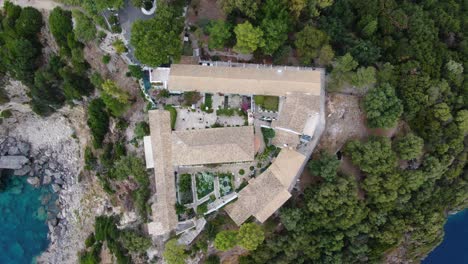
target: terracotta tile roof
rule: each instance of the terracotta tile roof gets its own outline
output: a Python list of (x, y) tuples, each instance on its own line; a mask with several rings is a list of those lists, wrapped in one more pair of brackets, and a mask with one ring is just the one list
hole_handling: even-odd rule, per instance
[(299, 174), (306, 159), (304, 155), (294, 150), (284, 148), (266, 171), (254, 179), (250, 181), (248, 185), (239, 192), (237, 201), (225, 207), (226, 211), (236, 224), (240, 225), (247, 220), (250, 216), (254, 216), (258, 221), (263, 222), (267, 219), (285, 203), (291, 195), (288, 191), (294, 183), (295, 178)]
[(156, 190), (156, 200), (152, 207), (153, 217), (153, 222), (148, 224), (149, 233), (153, 235), (162, 235), (169, 232), (177, 226), (178, 219), (175, 210), (176, 196), (174, 170), (172, 163), (171, 130), (170, 123), (170, 112), (162, 110), (153, 110), (149, 112), (150, 133), (155, 176)]
[(322, 70), (284, 68), (274, 68), (264, 67), (260, 68), (244, 67), (218, 67), (195, 65), (172, 64), (170, 72), (168, 86), (169, 90), (182, 92), (196, 90), (201, 92), (214, 93), (244, 94), (248, 95), (252, 94), (263, 95), (284, 96), (292, 92), (309, 93), (315, 95), (320, 95), (321, 91)]
[(172, 150), (173, 164), (177, 166), (188, 165), (214, 164), (219, 163), (243, 162), (254, 160), (255, 151), (254, 148), (254, 133), (253, 126), (244, 126), (240, 127), (233, 127), (215, 128), (194, 130), (176, 131), (172, 132)]

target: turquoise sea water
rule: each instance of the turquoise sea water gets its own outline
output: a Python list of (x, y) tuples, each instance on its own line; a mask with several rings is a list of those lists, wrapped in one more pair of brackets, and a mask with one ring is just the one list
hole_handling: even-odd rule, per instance
[(423, 260), (423, 264), (468, 264), (468, 209), (465, 210), (449, 217), (444, 227), (445, 233), (444, 239), (442, 243), (429, 254), (427, 258)]
[(48, 229), (47, 222), (47, 209), (53, 207), (54, 199), (49, 187), (35, 188), (30, 185), (26, 182), (26, 177), (7, 176), (3, 175), (4, 186), (0, 193), (0, 263), (23, 264), (35, 263), (34, 258), (46, 249), (49, 242), (47, 238)]

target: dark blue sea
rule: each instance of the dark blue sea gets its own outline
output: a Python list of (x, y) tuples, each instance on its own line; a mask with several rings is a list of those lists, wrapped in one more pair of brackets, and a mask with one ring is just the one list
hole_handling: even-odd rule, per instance
[(2, 186), (0, 192), (0, 264), (26, 264), (35, 263), (35, 257), (41, 254), (47, 247), (49, 242), (47, 238), (48, 228), (47, 223), (48, 209), (54, 210), (54, 204), (55, 198), (49, 187), (34, 188), (26, 182), (26, 177), (8, 176), (3, 174), (2, 179)]
[(426, 264), (468, 264), (468, 208), (456, 214), (449, 216), (447, 221), (444, 227), (445, 231), (445, 236), (443, 242), (429, 254), (427, 258), (421, 263)]

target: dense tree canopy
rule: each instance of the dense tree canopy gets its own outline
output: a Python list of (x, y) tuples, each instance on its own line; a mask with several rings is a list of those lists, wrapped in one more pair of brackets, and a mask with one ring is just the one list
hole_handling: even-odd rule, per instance
[(313, 59), (317, 58), (320, 52), (321, 48), (325, 46), (328, 42), (328, 37), (326, 33), (311, 26), (306, 26), (303, 30), (298, 33), (297, 32), (295, 44), (297, 48), (298, 54), (305, 65), (306, 64), (311, 64)]
[(328, 153), (324, 152), (323, 151), (320, 155), (319, 159), (316, 159), (309, 162), (308, 166), (311, 173), (317, 176), (318, 176), (322, 177), (325, 181), (329, 181), (330, 182), (334, 180), (337, 174), (337, 170), (339, 166), (340, 162), (337, 158), (336, 155), (332, 155)]
[(410, 133), (396, 140), (394, 144), (395, 151), (396, 151), (401, 159), (409, 160), (414, 159), (420, 156), (422, 153), (424, 145), (424, 140), (421, 138), (417, 136), (412, 133)]
[(367, 117), (367, 123), (369, 127), (376, 128), (390, 128), (395, 126), (397, 122), (403, 111), (403, 107), (400, 101), (396, 95), (394, 88), (387, 84), (383, 84), (377, 87), (376, 87), (368, 92), (364, 99), (364, 109), (366, 113)]
[(178, 9), (163, 3), (158, 3), (158, 7), (154, 18), (145, 21), (139, 20), (133, 23), (131, 33), (131, 43), (135, 49), (135, 57), (142, 63), (151, 66), (158, 66), (172, 61), (176, 61), (180, 58), (182, 51), (181, 38), (181, 34), (183, 27), (183, 20), (181, 17)]

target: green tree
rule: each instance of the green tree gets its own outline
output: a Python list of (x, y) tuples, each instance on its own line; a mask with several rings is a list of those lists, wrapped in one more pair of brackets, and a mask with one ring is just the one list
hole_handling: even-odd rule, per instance
[(24, 38), (18, 38), (7, 42), (3, 49), (2, 53), (0, 55), (1, 62), (13, 77), (18, 80), (23, 81), (27, 84), (33, 83), (32, 82), (36, 66), (36, 60), (40, 52), (30, 41)]
[(434, 105), (433, 109), (434, 117), (440, 121), (444, 122), (448, 121), (453, 118), (452, 117), (450, 107), (445, 103), (441, 103)]
[(73, 30), (72, 20), (72, 16), (70, 11), (66, 11), (59, 7), (55, 7), (51, 12), (49, 16), (49, 24), (50, 30), (54, 38), (61, 49), (68, 49), (67, 37)]
[(150, 66), (158, 66), (165, 63), (168, 63), (172, 60), (177, 60), (180, 58), (182, 51), (182, 45), (180, 35), (183, 28), (183, 21), (177, 9), (166, 4), (162, 3), (158, 3), (158, 7), (154, 18), (145, 21), (141, 20), (134, 22), (132, 26), (130, 43), (135, 49), (135, 57), (141, 62)]
[(75, 8), (72, 12), (75, 23), (74, 32), (77, 38), (81, 41), (88, 42), (94, 40), (96, 37), (97, 31), (96, 27), (93, 22), (92, 19), (87, 16), (82, 12), (76, 9)]
[(356, 165), (363, 171), (370, 174), (377, 174), (375, 175), (391, 172), (395, 168), (396, 164), (396, 156), (391, 147), (391, 142), (388, 138), (380, 137), (373, 137), (364, 143), (354, 140), (347, 143), (345, 148), (345, 152), (351, 156), (352, 163)]
[(145, 136), (149, 135), (150, 132), (149, 125), (147, 122), (141, 121), (143, 122), (138, 122), (135, 127), (134, 133), (136, 138), (141, 139)]
[(142, 79), (143, 77), (143, 71), (140, 65), (129, 65), (128, 68), (131, 76), (137, 79)]
[(134, 231), (125, 230), (121, 236), (121, 240), (124, 247), (130, 251), (133, 252), (144, 253), (152, 244), (152, 242), (150, 238), (140, 235)]
[(232, 26), (228, 23), (224, 21), (220, 20), (214, 20), (216, 21), (211, 21), (208, 27), (209, 37), (208, 45), (210, 49), (222, 49), (226, 44), (231, 37), (232, 36), (231, 29), (232, 31)]
[(298, 54), (300, 58), (303, 63), (308, 65), (312, 63), (313, 59), (317, 58), (322, 47), (328, 43), (328, 37), (325, 32), (319, 30), (312, 26), (307, 26), (296, 35), (295, 45), (297, 49)]
[(288, 37), (288, 32), (290, 25), (290, 20), (289, 15), (287, 9), (287, 5), (286, 1), (282, 0), (267, 0), (262, 6), (262, 12), (264, 13), (264, 17), (260, 23), (260, 27), (264, 33), (265, 46), (262, 49), (264, 53), (271, 56), (284, 44)]
[(324, 45), (320, 50), (318, 55), (318, 59), (317, 61), (318, 65), (323, 66), (328, 66), (332, 61), (335, 55), (333, 50), (331, 46), (329, 45)]
[(35, 35), (40, 32), (43, 23), (42, 18), (42, 14), (36, 9), (32, 7), (23, 8), (19, 17), (16, 21), (15, 26), (16, 32), (20, 35), (24, 37), (30, 37)]
[(118, 87), (116, 83), (110, 80), (106, 80), (102, 85), (102, 92), (101, 97), (104, 102), (106, 106), (114, 116), (121, 116), (128, 108), (128, 104), (130, 95), (125, 91)]
[(311, 173), (318, 176), (322, 177), (325, 180), (329, 182), (333, 181), (336, 178), (337, 172), (340, 162), (335, 155), (330, 154), (325, 152), (321, 152), (320, 154), (320, 158), (309, 162), (308, 167)]
[(358, 87), (359, 88), (368, 87), (376, 83), (376, 71), (374, 67), (361, 67), (357, 69), (356, 73), (352, 74), (351, 76), (350, 83), (354, 86)]
[(424, 145), (424, 140), (421, 138), (412, 133), (410, 133), (402, 137), (395, 140), (394, 145), (395, 150), (401, 158), (405, 160), (409, 160), (414, 159), (420, 156), (422, 153)]
[(248, 250), (254, 250), (262, 243), (265, 238), (264, 233), (262, 229), (259, 225), (252, 223), (246, 223), (241, 226), (237, 235), (238, 243), (239, 245)]
[(343, 56), (338, 58), (337, 58), (332, 71), (330, 74), (330, 81), (328, 87), (328, 89), (333, 91), (338, 90), (346, 83), (350, 82), (354, 74), (353, 70), (357, 69), (358, 64), (351, 55), (352, 54), (348, 53)]
[(461, 132), (465, 134), (468, 132), (468, 110), (460, 110), (457, 114), (455, 120)]
[(300, 15), (302, 11), (307, 5), (307, 0), (293, 0), (289, 1), (289, 8), (291, 12), (296, 19), (299, 18)]
[(222, 231), (217, 234), (214, 243), (214, 245), (217, 250), (226, 251), (231, 249), (235, 246), (237, 245), (237, 232), (232, 230), (224, 230), (226, 231)]
[(88, 110), (88, 118), (87, 123), (91, 131), (93, 138), (93, 143), (95, 148), (99, 148), (102, 146), (102, 142), (104, 138), (107, 133), (109, 125), (109, 118), (107, 113), (105, 109), (105, 105), (103, 101), (99, 99), (94, 99), (89, 103)]
[(171, 239), (166, 243), (164, 253), (163, 251), (163, 256), (165, 260), (166, 260), (168, 264), (185, 264), (185, 260), (188, 256), (185, 252), (184, 247), (179, 245), (178, 244), (176, 239)]
[(221, 3), (223, 9), (226, 14), (229, 14), (236, 10), (237, 10), (246, 16), (251, 19), (255, 19), (260, 1), (256, 0), (222, 0)]
[(374, 128), (390, 128), (396, 125), (397, 122), (403, 111), (403, 107), (402, 104), (396, 95), (394, 89), (388, 84), (383, 84), (377, 87), (376, 87), (368, 92), (364, 99), (364, 109), (366, 113), (368, 126)]
[(236, 36), (237, 41), (234, 50), (237, 52), (247, 54), (253, 52), (259, 48), (264, 46), (265, 42), (263, 38), (263, 34), (262, 29), (253, 27), (250, 22), (246, 21), (246, 22), (237, 25), (234, 29)]

